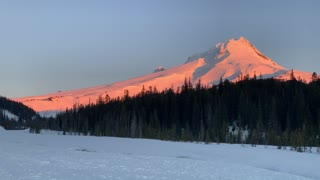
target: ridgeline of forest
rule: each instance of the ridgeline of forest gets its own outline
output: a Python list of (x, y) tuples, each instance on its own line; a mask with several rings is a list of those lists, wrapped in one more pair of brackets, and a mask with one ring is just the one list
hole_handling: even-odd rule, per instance
[[(32, 121), (40, 118), (34, 110), (28, 107), (21, 103), (10, 100), (4, 97), (0, 97), (0, 126), (2, 126), (6, 129), (23, 129), (28, 127), (32, 125)], [(13, 119), (9, 117), (6, 115), (5, 111), (7, 111), (15, 115), (18, 119)]]
[(272, 79), (260, 79), (254, 78), (232, 83), (227, 80), (211, 87), (203, 87), (200, 82), (194, 86), (187, 79), (183, 86), (177, 89), (168, 89), (161, 92), (157, 91), (156, 87), (143, 88), (139, 94), (133, 97), (129, 96), (129, 92), (125, 90), (123, 98), (110, 99), (108, 95), (104, 97), (100, 96), (96, 103), (85, 106), (79, 105), (62, 113), (58, 114), (56, 118), (52, 118), (36, 123), (33, 128), (38, 129), (42, 128), (63, 131), (67, 133), (80, 133), (85, 135), (142, 138), (148, 138), (177, 141), (193, 141), (227, 143), (239, 143), (275, 145), (279, 147), (289, 146), (298, 151), (306, 151), (308, 147), (315, 146), (319, 147), (320, 143), (320, 79), (307, 84), (297, 80), (283, 81)]

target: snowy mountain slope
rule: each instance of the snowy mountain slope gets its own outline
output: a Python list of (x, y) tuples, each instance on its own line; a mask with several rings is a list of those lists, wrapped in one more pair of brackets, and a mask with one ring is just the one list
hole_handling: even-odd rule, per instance
[[(106, 92), (111, 97), (123, 96), (125, 90), (129, 90), (129, 95), (134, 95), (141, 91), (143, 85), (147, 89), (151, 86), (155, 86), (159, 91), (171, 87), (176, 88), (182, 85), (185, 79), (191, 79), (193, 85), (200, 80), (203, 85), (212, 84), (217, 84), (221, 78), (236, 82), (242, 76), (248, 75), (252, 77), (255, 75), (259, 77), (261, 73), (263, 78), (268, 78), (273, 77), (286, 80), (290, 79), (290, 73), (291, 71), (279, 65), (264, 55), (247, 40), (241, 36), (239, 39), (231, 39), (223, 43), (219, 43), (213, 48), (205, 52), (190, 57), (185, 64), (171, 68), (159, 71), (139, 77), (106, 85), (76, 90), (65, 91), (61, 92), (38, 96), (18, 98), (14, 99), (38, 111), (59, 111), (73, 107), (74, 104), (87, 104), (90, 102), (95, 102), (99, 95), (105, 96)], [(308, 82), (311, 80), (311, 73), (306, 72), (294, 71), (295, 76), (305, 80)]]
[(247, 145), (243, 146), (236, 144), (203, 144), (176, 142), (170, 142), (154, 140), (103, 137), (71, 136), (58, 135), (51, 132), (39, 135), (31, 134), (26, 131), (4, 131), (0, 126), (0, 140), (1, 144), (0, 149), (0, 177), (4, 180), (27, 179), (66, 179), (70, 180), (77, 179), (122, 179), (126, 180), (139, 179), (172, 179), (199, 180), (218, 179), (231, 180), (235, 179), (244, 180), (252, 179), (271, 180), (297, 180), (320, 179), (320, 173), (319, 168), (320, 162), (320, 158), (319, 154), (313, 153), (300, 153), (287, 150), (277, 150), (276, 147), (266, 147), (262, 146), (252, 147)]

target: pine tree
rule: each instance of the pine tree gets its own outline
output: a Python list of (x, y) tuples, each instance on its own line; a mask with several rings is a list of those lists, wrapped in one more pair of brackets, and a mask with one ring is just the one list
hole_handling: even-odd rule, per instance
[(318, 76), (316, 72), (313, 72), (312, 75), (312, 81), (314, 82), (318, 80)]
[(293, 69), (292, 68), (290, 75), (290, 80), (296, 80)]
[(134, 138), (136, 137), (137, 125), (137, 120), (135, 112), (133, 112), (131, 116), (132, 116), (130, 130), (131, 137)]

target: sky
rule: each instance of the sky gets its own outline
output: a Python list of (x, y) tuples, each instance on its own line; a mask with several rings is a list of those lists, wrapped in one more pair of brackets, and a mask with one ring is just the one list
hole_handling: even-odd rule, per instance
[(106, 84), (151, 73), (158, 65), (167, 68), (183, 64), (189, 56), (206, 50), (231, 38), (245, 37), (263, 53), (284, 67), (320, 73), (320, 35), (320, 10), (320, 1), (303, 0), (299, 1), (279, 1), (273, 0), (267, 1), (245, 0), (241, 1), (233, 0), (103, 0), (56, 0), (52, 1), (34, 0), (1, 0), (0, 5), (0, 95), (11, 98), (44, 94), (65, 90), (75, 89)]

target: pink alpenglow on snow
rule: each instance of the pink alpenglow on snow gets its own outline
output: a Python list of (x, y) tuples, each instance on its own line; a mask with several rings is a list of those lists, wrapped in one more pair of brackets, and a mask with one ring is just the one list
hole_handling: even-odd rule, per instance
[[(239, 77), (249, 75), (250, 79), (255, 76), (264, 78), (268, 78), (272, 77), (289, 81), (290, 77), (291, 69), (286, 69), (264, 55), (247, 40), (241, 36), (239, 39), (231, 39), (225, 42), (219, 44), (205, 52), (191, 56), (184, 64), (167, 69), (161, 66), (156, 68), (154, 72), (143, 76), (106, 85), (82, 89), (65, 91), (44, 95), (29, 97), (18, 98), (14, 99), (34, 109), (39, 112), (46, 111), (63, 111), (67, 108), (71, 108), (76, 104), (81, 104), (85, 105), (90, 103), (95, 103), (99, 96), (105, 96), (107, 92), (111, 98), (120, 97), (124, 96), (124, 90), (128, 90), (130, 95), (134, 95), (140, 92), (143, 86), (146, 88), (155, 87), (160, 91), (169, 88), (176, 88), (182, 85), (187, 77), (194, 85), (200, 80), (203, 85), (210, 85), (219, 83), (220, 79), (227, 79), (234, 82), (239, 80)], [(311, 73), (298, 71), (294, 70), (294, 74), (297, 79), (301, 79), (307, 82), (311, 81)]]

